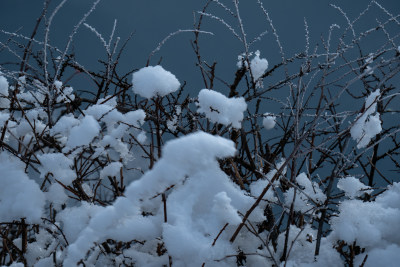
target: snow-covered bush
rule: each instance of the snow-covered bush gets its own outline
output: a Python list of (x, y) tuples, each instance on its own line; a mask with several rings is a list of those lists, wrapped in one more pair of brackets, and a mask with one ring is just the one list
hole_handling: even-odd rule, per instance
[[(129, 43), (120, 46), (115, 23), (108, 43), (94, 27), (84, 22), (98, 4), (97, 0), (74, 29), (63, 51), (50, 42), (51, 22), (64, 1), (52, 11), (45, 0), (45, 11), (38, 21), (44, 30), (43, 40), (39, 39), (38, 26), (30, 37), (1, 30), (8, 40), (0, 52), (15, 55), (19, 68), (2, 65), (0, 69), (0, 253), (0, 265), (11, 266), (341, 266), (396, 266), (400, 259), (400, 185), (398, 177), (400, 148), (398, 115), (400, 58), (398, 34), (400, 25), (397, 18), (373, 0), (361, 14), (352, 19), (339, 7), (333, 6), (344, 18), (345, 24), (331, 26), (318, 45), (311, 47), (311, 33), (305, 20), (306, 46), (288, 57), (271, 18), (261, 0), (255, 1), (262, 21), (259, 35), (252, 36), (244, 30), (246, 18), (239, 12), (248, 2), (212, 0), (197, 13), (194, 29), (180, 30), (169, 35), (150, 54), (147, 66), (133, 66), (137, 70), (124, 73), (117, 67), (124, 48), (129, 50)], [(184, 77), (172, 73), (152, 60), (165, 42), (178, 33), (192, 34), (192, 45), (202, 84), (191, 84), (189, 93)], [(233, 34), (241, 50), (232, 49), (231, 60), (234, 72), (227, 76), (206, 60), (209, 56), (199, 48), (211, 31), (202, 23), (208, 19), (215, 20)], [(82, 25), (99, 38), (105, 49), (104, 71), (90, 70), (81, 65), (70, 47)], [(267, 34), (276, 40), (278, 50), (254, 46)], [(361, 30), (360, 19), (373, 19), (378, 10), (385, 20)], [(78, 75), (91, 79), (93, 88), (81, 88), (71, 83)], [(213, 8), (222, 8), (225, 15), (216, 15)], [(378, 46), (368, 45), (372, 39), (381, 41)], [(280, 54), (280, 60), (274, 62), (272, 54)]]

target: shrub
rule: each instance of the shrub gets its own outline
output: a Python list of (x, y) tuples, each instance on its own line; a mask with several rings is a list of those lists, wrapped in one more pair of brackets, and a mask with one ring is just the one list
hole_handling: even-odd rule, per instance
[[(341, 8), (333, 5), (347, 23), (341, 25), (333, 24), (315, 48), (311, 46), (309, 28), (305, 19), (305, 48), (288, 57), (270, 16), (261, 1), (257, 0), (258, 10), (268, 31), (261, 31), (251, 42), (246, 31), (238, 0), (229, 5), (217, 0), (211, 0), (197, 13), (194, 28), (171, 33), (150, 54), (147, 65), (120, 75), (117, 67), (130, 38), (123, 44), (115, 36), (117, 29), (115, 23), (108, 43), (85, 19), (95, 10), (98, 0), (73, 29), (64, 49), (53, 46), (48, 38), (53, 19), (65, 1), (51, 11), (45, 0), (43, 13), (39, 18), (31, 36), (1, 31), (9, 40), (1, 44), (3, 52), (11, 52), (18, 60), (18, 69), (1, 66), (0, 87), (0, 229), (1, 237), (0, 264), (16, 266), (245, 266), (377, 266), (383, 262), (389, 267), (399, 261), (400, 239), (397, 229), (400, 219), (400, 186), (395, 177), (400, 165), (398, 155), (400, 146), (397, 102), (400, 55), (398, 43), (399, 16), (395, 16), (374, 0), (353, 20)], [(178, 34), (190, 34), (199, 74), (204, 84), (190, 94), (183, 80), (153, 61), (167, 41)], [(203, 25), (205, 20), (215, 20), (228, 30), (242, 47), (242, 53), (238, 55), (237, 68), (228, 80), (222, 80), (216, 62), (208, 64), (200, 47), (212, 32)], [(83, 25), (94, 33), (104, 46), (107, 56), (101, 71), (89, 70), (81, 65), (70, 49), (76, 34)], [(253, 44), (268, 34), (275, 38), (278, 51), (253, 51)], [(82, 74), (95, 84), (88, 92), (71, 86), (71, 81)], [(370, 19), (380, 11), (386, 20), (376, 22), (371, 28), (362, 29), (361, 19)], [(268, 62), (267, 53), (280, 53), (281, 62)], [(35, 38), (45, 20), (43, 41)], [(222, 16), (213, 12), (222, 7)], [(230, 92), (226, 96), (221, 88)]]

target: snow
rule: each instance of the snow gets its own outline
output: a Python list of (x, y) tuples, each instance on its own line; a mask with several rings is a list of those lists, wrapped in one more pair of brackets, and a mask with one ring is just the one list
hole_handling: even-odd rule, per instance
[(64, 190), (64, 189), (60, 184), (56, 183), (53, 183), (49, 188), (48, 192), (45, 193), (46, 198), (49, 202), (53, 203), (54, 208), (57, 210), (59, 210), (62, 204), (66, 203), (68, 197)]
[(268, 61), (264, 58), (260, 58), (260, 52), (261, 51), (257, 50), (253, 59), (251, 60), (250, 65), (251, 70), (253, 75), (254, 81), (258, 81), (268, 68)]
[(44, 178), (47, 174), (51, 173), (54, 178), (62, 183), (67, 186), (71, 184), (76, 177), (75, 172), (71, 168), (73, 165), (73, 161), (65, 156), (61, 153), (49, 153), (45, 154), (39, 155), (38, 156), (39, 161), (40, 159), (41, 165), (38, 170), (41, 172), (41, 178)]
[(0, 109), (4, 109), (9, 108), (10, 102), (7, 98), (9, 95), (9, 85), (7, 79), (3, 76), (1, 72), (0, 73)]
[[(291, 250), (287, 262), (282, 262), (280, 266), (304, 267), (302, 266), (315, 267), (323, 266), (330, 267), (336, 267), (343, 266), (343, 264), (339, 254), (335, 250), (332, 244), (326, 238), (322, 238), (321, 242), (320, 253), (319, 257), (314, 257), (315, 244), (317, 233), (318, 232), (309, 225), (304, 226), (303, 228), (299, 228), (292, 224), (290, 227), (288, 244), (290, 244)], [(285, 233), (281, 233), (278, 238), (277, 255), (281, 255), (283, 251), (283, 246), (285, 243)]]
[(222, 191), (222, 192), (218, 193), (214, 196), (213, 203), (212, 212), (214, 216), (219, 219), (223, 222), (226, 222), (232, 225), (238, 225), (241, 221), (241, 220), (236, 209), (231, 205), (231, 201), (233, 201), (229, 197), (226, 192)]
[(73, 207), (69, 208), (63, 210), (57, 214), (57, 220), (63, 223), (63, 231), (69, 243), (72, 243), (77, 240), (81, 231), (86, 227), (89, 222), (90, 218), (92, 217), (102, 209), (102, 207), (91, 204), (87, 202), (82, 202), (80, 206)]
[(246, 111), (247, 105), (243, 97), (235, 98), (227, 98), (222, 94), (218, 92), (211, 90), (207, 89), (203, 89), (199, 92), (198, 99), (198, 108), (197, 112), (204, 113), (211, 122), (218, 123), (228, 126), (231, 125), (235, 128), (241, 128), (241, 123), (245, 114), (242, 114)]
[(276, 116), (272, 114), (268, 113), (265, 113), (264, 116), (263, 121), (263, 125), (266, 130), (270, 130), (274, 128), (276, 124)]
[[(253, 204), (253, 199), (240, 190), (238, 186), (234, 185), (226, 174), (220, 170), (217, 158), (221, 158), (234, 156), (235, 152), (234, 143), (221, 137), (215, 136), (202, 132), (197, 132), (166, 143), (163, 149), (163, 156), (155, 165), (153, 169), (147, 172), (138, 180), (131, 183), (126, 190), (125, 197), (119, 197), (113, 205), (103, 208), (90, 219), (85, 228), (81, 230), (75, 242), (68, 247), (68, 255), (64, 263), (66, 265), (76, 263), (95, 242), (100, 242), (111, 235), (118, 240), (129, 240), (136, 239), (155, 240), (159, 235), (163, 236), (166, 247), (176, 266), (201, 265), (203, 260), (213, 267), (214, 259), (218, 259), (229, 253), (236, 251), (225, 237), (218, 240), (215, 246), (211, 246), (220, 229), (228, 222), (233, 225), (238, 225), (241, 221), (237, 211), (244, 212)], [(168, 222), (163, 224), (163, 210), (160, 206), (160, 199), (158, 195), (171, 186), (175, 186), (167, 196)], [(261, 221), (264, 217), (261, 209), (256, 209), (251, 219)], [(142, 216), (142, 210), (152, 212), (153, 216)]]
[(367, 261), (366, 261), (364, 266), (367, 267), (383, 266), (388, 267), (396, 267), (399, 265), (400, 259), (400, 246), (395, 244), (392, 244), (388, 246), (383, 248), (376, 248), (369, 251), (368, 254), (363, 253), (363, 254), (357, 256), (357, 258), (355, 261), (355, 266), (361, 266), (362, 263), (366, 255), (368, 255)]
[(339, 179), (337, 186), (340, 190), (344, 191), (346, 196), (349, 198), (353, 199), (361, 196), (365, 193), (369, 193), (373, 191), (371, 190), (367, 190), (371, 188), (367, 186), (354, 177), (350, 176), (347, 177)]
[(25, 218), (27, 223), (40, 223), (43, 212), (45, 201), (45, 197), (36, 182), (30, 179), (24, 171), (25, 165), (20, 161), (6, 152), (0, 152), (0, 219), (1, 222), (11, 222), (15, 220), (20, 220), (21, 218)]
[[(284, 159), (281, 159), (276, 165), (276, 167), (271, 170), (266, 174), (265, 178), (259, 179), (250, 184), (250, 191), (253, 196), (257, 197), (261, 194), (265, 187), (267, 187), (271, 180), (277, 172), (278, 169), (280, 169), (284, 162)], [(265, 199), (271, 202), (275, 202), (278, 200), (276, 196), (275, 195), (273, 187), (270, 187), (270, 188), (265, 195), (264, 198)], [(285, 175), (287, 169), (285, 168), (282, 172), (282, 173), (281, 177)], [(275, 182), (273, 186), (275, 187), (279, 185)]]
[[(380, 90), (378, 89), (372, 93), (367, 97), (365, 105), (365, 112), (358, 114), (358, 115), (354, 124), (351, 128), (350, 131), (352, 138), (357, 141), (357, 148), (363, 148), (367, 146), (374, 137), (382, 131), (380, 116), (380, 114), (376, 112), (377, 103), (375, 103), (379, 100), (380, 94)], [(371, 115), (375, 113), (375, 115)]]
[(150, 99), (156, 96), (162, 97), (167, 95), (176, 91), (180, 88), (180, 83), (176, 77), (170, 72), (166, 70), (161, 66), (153, 66), (145, 67), (134, 73), (132, 79), (133, 88), (133, 92), (145, 98)]
[(302, 213), (307, 213), (313, 210), (313, 204), (323, 204), (326, 199), (325, 195), (319, 187), (317, 183), (313, 182), (309, 179), (305, 173), (301, 173), (296, 177), (296, 181), (300, 187), (296, 189), (297, 190), (295, 195), (295, 189), (292, 187), (286, 192), (284, 193), (286, 206), (289, 207), (294, 201), (294, 210), (304, 212)]
[(78, 119), (74, 118), (75, 117), (71, 114), (67, 114), (67, 115), (62, 116), (52, 128), (51, 130), (50, 128), (50, 133), (53, 135), (58, 135), (56, 134), (63, 135), (69, 135), (71, 129), (76, 126), (80, 123)]
[(122, 167), (123, 167), (122, 163), (118, 162), (112, 162), (101, 170), (100, 174), (100, 178), (102, 179), (107, 177), (110, 176), (110, 177), (119, 176)]
[[(258, 50), (254, 52), (254, 56), (252, 60), (250, 62), (250, 67), (253, 78), (253, 80), (256, 84), (257, 87), (262, 87), (263, 85), (261, 78), (268, 68), (269, 65), (267, 59), (263, 58), (260, 58), (260, 54), (261, 54), (259, 50)], [(244, 65), (248, 70), (248, 64), (246, 61), (246, 56), (247, 55), (243, 54), (238, 56), (238, 62), (237, 64), (238, 68), (242, 68), (244, 63)], [(252, 51), (248, 56), (249, 57), (253, 55)]]
[(88, 145), (99, 133), (100, 131), (100, 126), (96, 119), (89, 115), (87, 115), (81, 120), (79, 125), (73, 127), (70, 132), (67, 143), (67, 147), (72, 148), (70, 149), (80, 146)]
[(400, 198), (400, 183), (394, 183), (393, 186), (389, 186), (385, 192), (376, 197), (376, 201), (370, 202), (365, 202), (353, 199), (344, 201), (339, 205), (339, 216), (332, 218), (330, 223), (332, 227), (331, 240), (342, 240), (351, 245), (355, 240), (359, 246), (366, 248), (365, 254), (369, 254), (369, 250), (380, 249), (393, 245), (400, 246), (400, 233), (397, 231), (392, 231), (392, 227), (387, 227), (400, 224), (400, 205), (398, 201)]

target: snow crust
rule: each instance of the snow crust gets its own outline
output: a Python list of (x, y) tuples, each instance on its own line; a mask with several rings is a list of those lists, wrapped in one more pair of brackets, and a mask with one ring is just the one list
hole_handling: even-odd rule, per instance
[(241, 122), (242, 122), (247, 105), (243, 97), (235, 98), (227, 98), (222, 94), (218, 92), (211, 90), (207, 89), (203, 89), (199, 92), (198, 99), (198, 105), (199, 107), (197, 111), (200, 113), (204, 113), (211, 122), (218, 123), (225, 125), (231, 125), (235, 128), (241, 128)]
[(145, 98), (150, 99), (156, 96), (162, 97), (176, 91), (180, 88), (180, 83), (176, 77), (170, 72), (166, 70), (161, 66), (153, 66), (145, 67), (134, 73), (132, 79), (133, 88), (133, 92)]

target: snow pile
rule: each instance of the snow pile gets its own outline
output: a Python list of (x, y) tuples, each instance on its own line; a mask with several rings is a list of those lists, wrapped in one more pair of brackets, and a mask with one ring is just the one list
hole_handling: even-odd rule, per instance
[(0, 159), (0, 222), (11, 222), (14, 220), (20, 220), (21, 218), (25, 218), (27, 223), (40, 223), (44, 208), (45, 198), (37, 183), (32, 180), (25, 174), (24, 169), (25, 167), (23, 163), (6, 152), (0, 152)]
[[(365, 252), (357, 256), (356, 255), (355, 266), (359, 266), (367, 254), (368, 256), (365, 266), (395, 266), (400, 260), (400, 231), (393, 231), (393, 228), (400, 224), (400, 183), (394, 183), (393, 186), (389, 186), (385, 192), (376, 197), (376, 200), (372, 202), (364, 202), (360, 200), (347, 200), (342, 202), (339, 207), (339, 212), (338, 216), (331, 219), (332, 232), (329, 237), (332, 241), (339, 240), (343, 240), (348, 244), (352, 244), (355, 240), (358, 246), (365, 248)], [(388, 263), (383, 265), (382, 261)]]
[[(382, 131), (380, 116), (380, 114), (376, 112), (377, 102), (380, 96), (380, 90), (378, 89), (369, 95), (366, 100), (364, 112), (358, 115), (354, 124), (351, 128), (350, 131), (352, 138), (357, 141), (357, 148), (363, 148), (367, 146), (370, 142), (372, 138), (373, 138)], [(371, 115), (375, 113), (375, 115)]]
[(264, 116), (263, 121), (263, 125), (266, 130), (270, 130), (274, 128), (276, 124), (276, 116), (272, 114), (268, 113), (265, 113)]
[[(135, 239), (150, 242), (162, 236), (167, 250), (176, 266), (200, 265), (204, 262), (211, 264), (215, 264), (214, 260), (223, 258), (227, 255), (235, 253), (235, 249), (228, 239), (230, 235), (225, 232), (212, 247), (214, 240), (225, 224), (229, 223), (232, 227), (226, 230), (230, 234), (241, 221), (237, 211), (243, 213), (253, 204), (253, 199), (247, 195), (231, 182), (228, 176), (219, 169), (217, 158), (231, 157), (236, 153), (233, 142), (219, 137), (210, 135), (203, 132), (198, 132), (167, 143), (164, 148), (163, 156), (154, 167), (139, 179), (128, 186), (125, 197), (118, 198), (114, 204), (101, 210), (94, 215), (80, 233), (74, 235), (79, 237), (68, 248), (68, 255), (63, 264), (70, 266), (79, 261), (93, 245), (94, 242), (99, 242), (111, 236), (117, 240), (126, 241)], [(167, 222), (163, 224), (164, 214), (160, 194), (166, 190), (173, 187), (167, 197)], [(137, 255), (141, 250), (141, 261), (145, 259), (152, 259), (151, 254), (142, 248), (133, 248), (129, 252)], [(258, 222), (264, 218), (260, 209), (256, 209), (250, 218)], [(219, 266), (228, 266), (229, 259), (219, 262)], [(255, 248), (261, 244), (255, 243)], [(144, 213), (153, 215), (143, 216)]]
[(145, 67), (134, 73), (132, 79), (133, 89), (134, 93), (138, 94), (143, 97), (148, 99), (152, 98), (156, 96), (164, 96), (169, 94), (178, 90), (180, 86), (180, 83), (175, 76), (171, 72), (167, 71), (158, 65), (159, 66), (153, 66)]
[(231, 125), (235, 128), (241, 128), (241, 123), (244, 117), (243, 113), (246, 111), (247, 105), (243, 97), (237, 98), (228, 98), (218, 92), (211, 90), (207, 89), (203, 89), (199, 92), (198, 99), (198, 108), (197, 112), (204, 113), (211, 122), (218, 123), (228, 126)]

